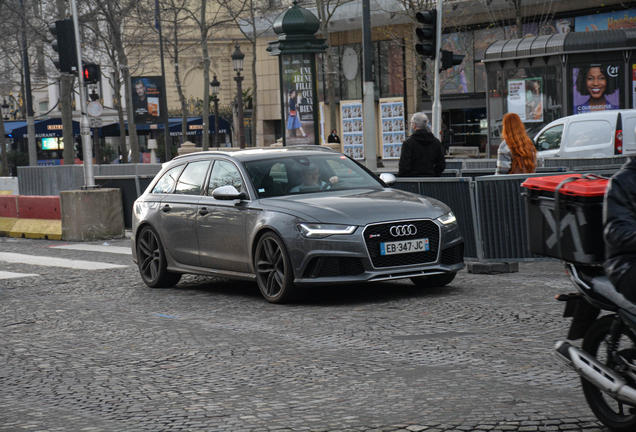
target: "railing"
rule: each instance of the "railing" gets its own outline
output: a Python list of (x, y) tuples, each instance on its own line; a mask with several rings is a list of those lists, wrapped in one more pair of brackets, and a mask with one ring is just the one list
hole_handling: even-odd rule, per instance
[[(494, 176), (494, 161), (478, 161), (487, 163), (475, 166), (473, 161), (462, 162), (463, 169), (453, 168), (446, 171), (443, 177), (433, 178), (399, 178), (392, 187), (436, 199), (448, 205), (456, 215), (465, 243), (465, 257), (485, 261), (532, 261), (545, 259), (529, 252), (527, 246), (526, 208), (520, 185), (527, 178), (562, 174), (567, 171), (581, 173), (578, 167), (593, 168), (586, 171), (610, 176), (621, 167), (619, 158), (598, 159), (599, 165), (590, 165), (598, 161), (587, 159), (582, 162), (571, 162), (569, 171), (566, 167), (542, 167), (537, 174), (526, 174)], [(161, 167), (160, 165), (140, 164), (94, 166), (96, 184), (103, 187), (121, 188), (124, 206), (126, 228), (132, 228), (132, 207), (135, 199), (145, 190)], [(18, 167), (19, 189), (21, 195), (59, 195), (60, 190), (80, 190), (84, 182), (82, 165), (68, 166), (40, 167)]]

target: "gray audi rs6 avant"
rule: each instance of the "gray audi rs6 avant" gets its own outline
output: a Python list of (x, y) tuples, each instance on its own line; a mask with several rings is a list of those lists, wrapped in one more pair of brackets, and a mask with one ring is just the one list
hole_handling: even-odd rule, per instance
[[(167, 163), (133, 207), (132, 253), (143, 280), (149, 287), (170, 287), (178, 282), (182, 274), (187, 273), (256, 281), (264, 298), (273, 303), (282, 303), (293, 299), (300, 288), (312, 288), (327, 284), (380, 281), (408, 278), (419, 287), (443, 286), (449, 284), (463, 267), (463, 240), (455, 217), (448, 206), (438, 200), (391, 188), (367, 169), (343, 154), (317, 147), (313, 149), (291, 147), (234, 151), (201, 152), (178, 157)], [(394, 181), (394, 176), (383, 174), (381, 178)]]

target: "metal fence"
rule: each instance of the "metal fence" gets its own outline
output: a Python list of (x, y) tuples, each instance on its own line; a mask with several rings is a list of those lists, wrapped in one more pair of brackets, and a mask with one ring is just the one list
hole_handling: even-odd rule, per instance
[[(445, 177), (431, 178), (399, 178), (392, 187), (441, 200), (449, 206), (456, 215), (465, 241), (465, 257), (488, 261), (522, 261), (544, 259), (528, 251), (525, 201), (521, 194), (521, 183), (528, 177), (564, 174), (566, 167), (542, 167), (537, 174), (528, 174), (493, 176), (494, 168), (484, 166), (480, 168), (449, 169)], [(161, 166), (145, 164), (96, 166), (95, 177), (98, 186), (121, 189), (125, 213), (125, 226), (131, 228), (132, 206), (136, 198), (146, 189)], [(82, 165), (49, 167), (18, 167), (19, 188), (21, 195), (59, 195), (60, 190), (80, 190), (84, 182)], [(609, 177), (619, 169), (620, 164), (612, 164), (613, 160), (598, 160), (599, 164), (591, 165), (591, 159), (577, 165), (573, 163), (573, 167), (589, 167), (591, 172)], [(475, 166), (471, 163), (463, 166)]]
[(391, 187), (402, 190), (434, 198), (448, 205), (456, 216), (463, 236), (465, 240), (465, 256), (470, 257), (477, 257), (474, 218), (474, 214), (472, 200), (471, 182), (469, 178), (455, 177), (457, 178), (401, 178)]
[(477, 258), (484, 261), (495, 260), (516, 261), (541, 258), (528, 252), (527, 241), (527, 230), (525, 201), (521, 194), (522, 190), (521, 185), (528, 177), (539, 177), (551, 174), (537, 174), (531, 175), (517, 174), (502, 176), (483, 176), (475, 179), (475, 211), (477, 220), (475, 236), (478, 242)]
[[(79, 190), (85, 185), (83, 165), (73, 165), (65, 166), (24, 167), (18, 167), (18, 181), (20, 194), (25, 195), (59, 195), (61, 191), (74, 190)], [(111, 164), (109, 165), (93, 165), (93, 172), (95, 177), (112, 176), (149, 176), (154, 177), (161, 169), (161, 164)]]

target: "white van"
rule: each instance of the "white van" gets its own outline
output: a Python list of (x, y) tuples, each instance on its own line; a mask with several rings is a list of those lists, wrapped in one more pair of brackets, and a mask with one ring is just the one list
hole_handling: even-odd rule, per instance
[(565, 158), (601, 158), (625, 155), (636, 154), (636, 109), (630, 110), (615, 110), (573, 115), (556, 120), (547, 125), (535, 136), (534, 141), (540, 159), (560, 157)]

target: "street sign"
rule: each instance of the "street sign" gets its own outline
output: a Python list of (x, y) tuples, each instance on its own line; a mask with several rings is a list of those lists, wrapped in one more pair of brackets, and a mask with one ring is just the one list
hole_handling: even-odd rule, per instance
[(100, 102), (95, 101), (91, 101), (93, 102), (88, 103), (87, 108), (88, 115), (94, 117), (99, 117), (103, 112), (103, 107)]
[(89, 126), (92, 128), (97, 128), (102, 127), (102, 120), (101, 118), (91, 117), (93, 118), (89, 118)]

